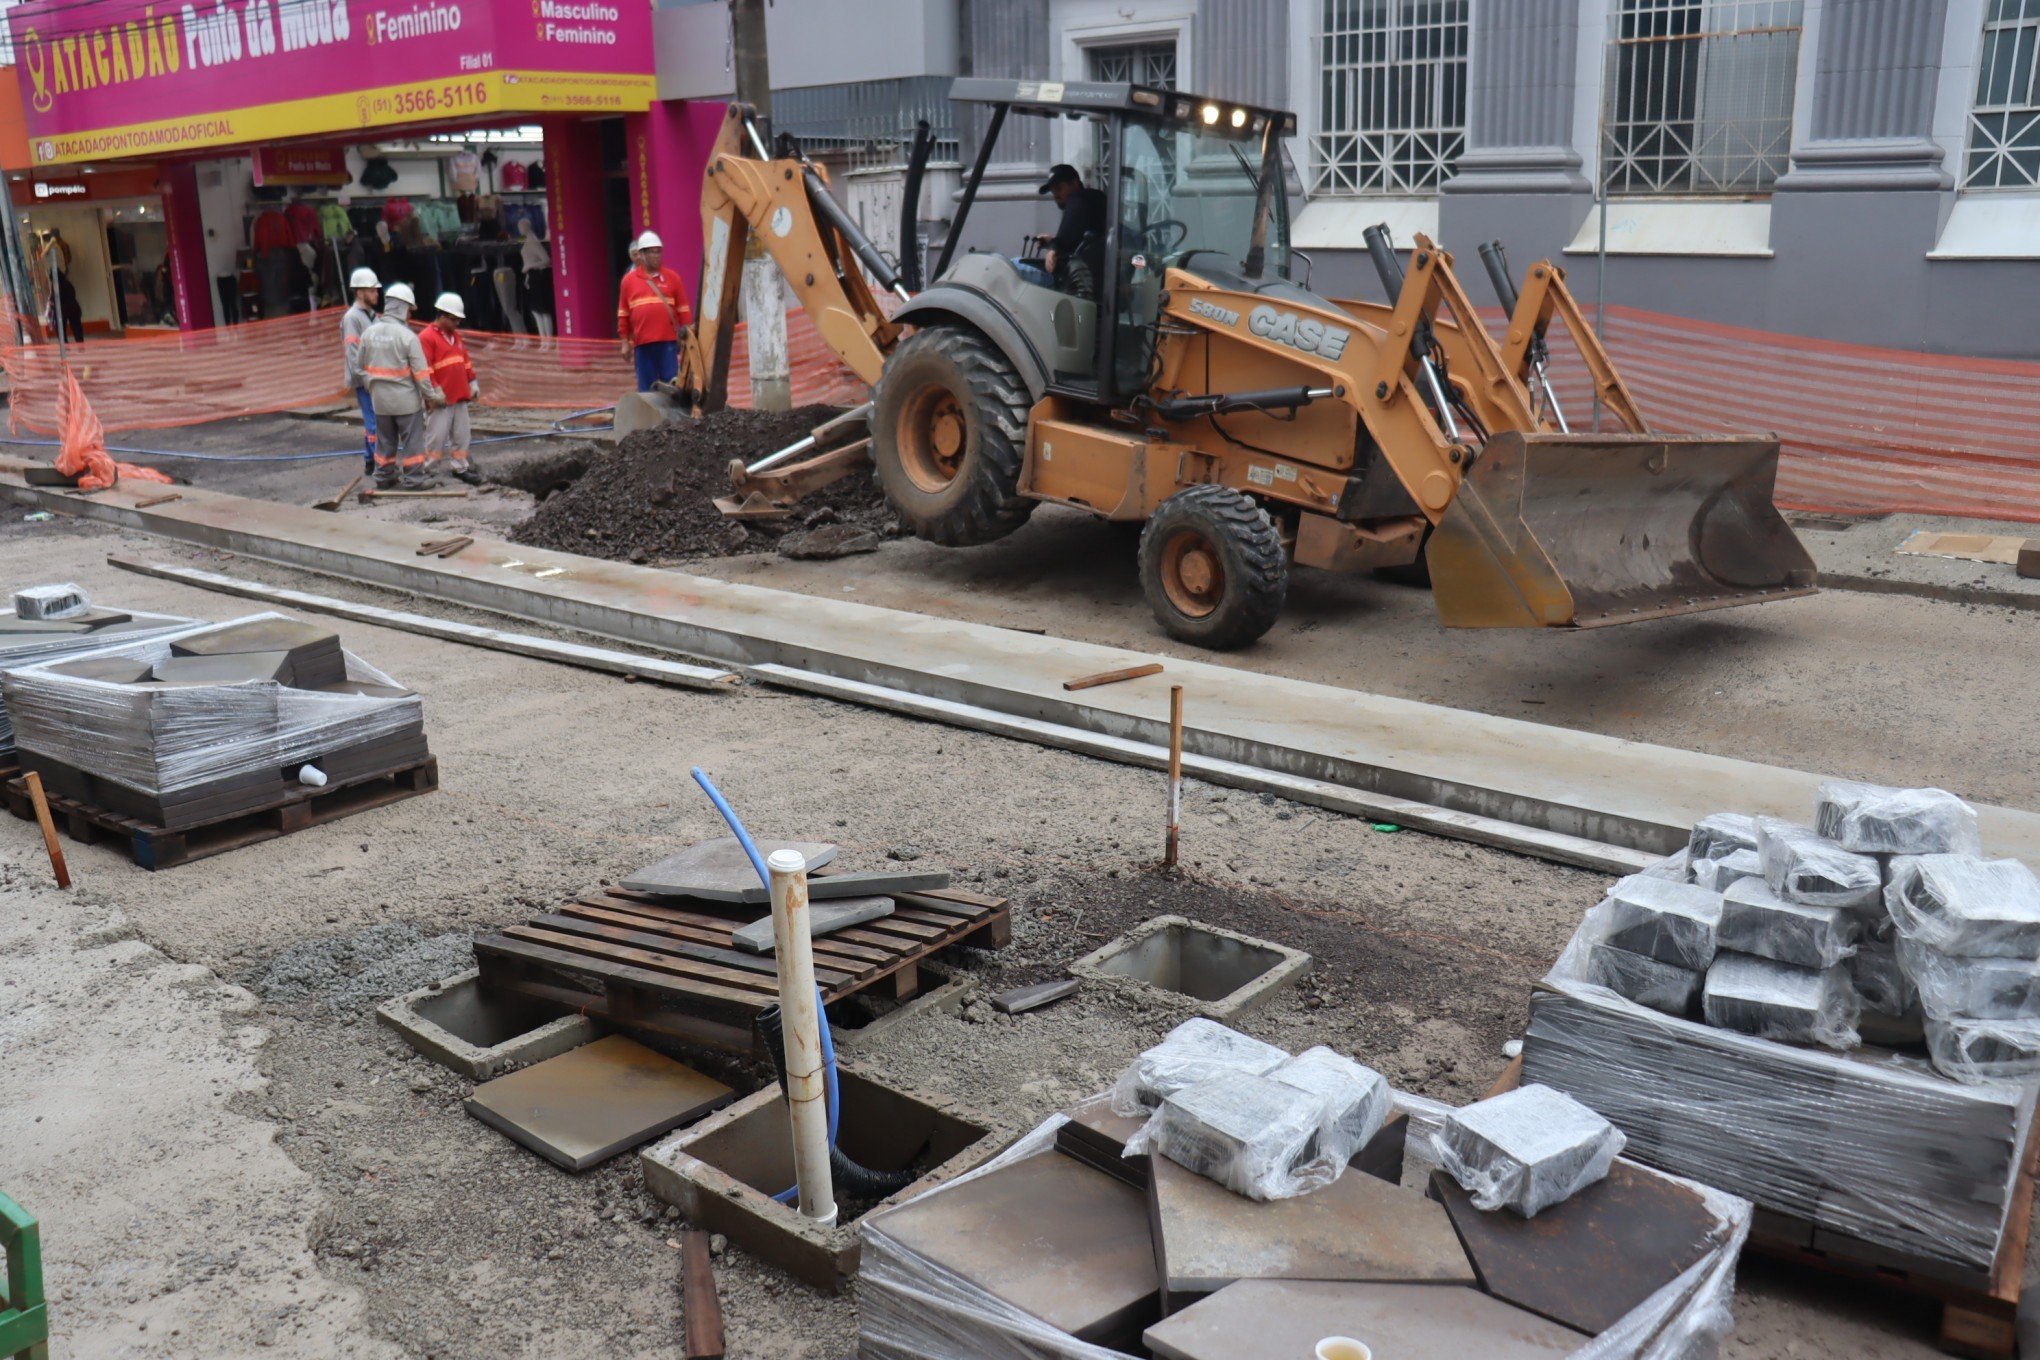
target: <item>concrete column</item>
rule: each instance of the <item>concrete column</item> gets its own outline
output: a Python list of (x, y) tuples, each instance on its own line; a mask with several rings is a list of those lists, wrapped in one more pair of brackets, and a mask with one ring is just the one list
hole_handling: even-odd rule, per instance
[(1927, 256), (1955, 199), (1943, 147), (1933, 136), (1949, 0), (1819, 0), (1808, 5), (1806, 44), (1800, 67), (1801, 92), (1790, 170), (1779, 179), (1772, 200), (1771, 242), (1775, 257), (1774, 303), (1786, 329), (1841, 338), (1895, 336), (1894, 320), (1928, 316), (1936, 303)]
[[(970, 245), (1011, 252), (1025, 232), (1045, 230), (1050, 216), (1036, 192), (1049, 164), (1049, 125), (1040, 118), (1009, 116), (966, 226), (962, 249)], [(1050, 0), (962, 0), (964, 73), (988, 78), (1045, 79), (1050, 75)], [(976, 107), (963, 115), (963, 160), (967, 167), (975, 157), (989, 114)]]
[(165, 164), (161, 168), (161, 183), (168, 242), (167, 256), (179, 327), (184, 330), (209, 329), (216, 325), (212, 286), (200, 207), (196, 165), (186, 162)]
[(1599, 98), (1598, 80), (1583, 81), (1582, 71), (1599, 71), (1600, 7), (1573, 0), (1492, 0), (1471, 5), (1467, 142), (1453, 176), (1440, 187), (1440, 232), (1443, 242), (1470, 260), (1479, 241), (1502, 240), (1518, 273), (1533, 259), (1557, 256), (1591, 210), (1593, 190), (1588, 171), (1593, 148), (1579, 146), (1579, 108)]
[(559, 335), (589, 338), (614, 338), (617, 280), (609, 277), (605, 237), (605, 216), (599, 131), (591, 121), (562, 118), (543, 120), (551, 252), (554, 264), (555, 314)]
[(629, 151), (632, 236), (647, 230), (658, 232), (665, 244), (665, 263), (689, 283), (691, 296), (697, 297), (704, 243), (699, 193), (707, 161), (724, 116), (725, 105), (719, 101), (657, 101), (643, 114), (625, 114), (625, 131)]
[[(1184, 87), (1196, 93), (1265, 107), (1288, 108), (1291, 103), (1288, 75), (1291, 0), (1200, 0), (1194, 45), (1195, 78), (1182, 80)], [(1324, 0), (1293, 0), (1307, 7)]]

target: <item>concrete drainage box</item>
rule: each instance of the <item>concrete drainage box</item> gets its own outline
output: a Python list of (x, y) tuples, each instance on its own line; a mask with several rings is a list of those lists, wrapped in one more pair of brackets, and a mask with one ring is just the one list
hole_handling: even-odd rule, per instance
[(481, 987), (477, 970), (471, 970), (385, 1003), (376, 1010), (379, 1022), (397, 1031), (419, 1052), (477, 1083), (511, 1070), (559, 1055), (601, 1037), (595, 1024), (569, 1007)]
[(789, 1121), (778, 1086), (770, 1085), (640, 1153), (647, 1189), (662, 1201), (678, 1206), (691, 1225), (723, 1234), (750, 1253), (819, 1288), (835, 1291), (858, 1269), (860, 1246), (856, 1225), (863, 1213), (904, 1202), (980, 1163), (996, 1151), (986, 1126), (949, 1105), (927, 1102), (839, 1063), (840, 1120), (839, 1145), (851, 1159), (876, 1171), (901, 1169), (921, 1155), (928, 1172), (907, 1188), (876, 1204), (839, 1203), (838, 1224), (821, 1228), (769, 1197), (794, 1183)]
[(1072, 974), (1089, 979), (1125, 978), (1196, 1000), (1202, 1013), (1219, 1020), (1254, 1008), (1310, 970), (1312, 959), (1308, 953), (1176, 916), (1162, 916), (1151, 920), (1070, 965)]

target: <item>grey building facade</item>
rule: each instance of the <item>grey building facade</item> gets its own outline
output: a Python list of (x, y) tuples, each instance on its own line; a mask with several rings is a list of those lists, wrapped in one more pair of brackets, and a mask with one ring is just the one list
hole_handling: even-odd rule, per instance
[[(2040, 0), (856, 0), (777, 0), (770, 13), (776, 100), (823, 109), (833, 87), (896, 81), (901, 107), (867, 110), (866, 134), (896, 142), (925, 111), (928, 78), (970, 73), (1046, 79), (1128, 79), (1296, 111), (1294, 234), (1323, 293), (1379, 296), (1359, 234), (1385, 221), (1403, 244), (1422, 230), (1456, 253), (1475, 297), (1487, 300), (1475, 246), (1500, 239), (1517, 269), (1546, 255), (1564, 264), (1580, 297), (1707, 321), (1854, 344), (2001, 358), (2040, 358)], [(1085, 125), (1022, 119), (1008, 126), (967, 226), (967, 245), (1006, 250), (1048, 221), (1035, 187), (1055, 160), (1095, 175), (1098, 152)], [(724, 6), (711, 0), (659, 11), (661, 97), (712, 97), (727, 91)], [(980, 124), (956, 115), (940, 130), (954, 150), (922, 205), (924, 233), (939, 242)], [(860, 175), (882, 185), (897, 159), (867, 153)], [(882, 188), (856, 191), (880, 206)]]

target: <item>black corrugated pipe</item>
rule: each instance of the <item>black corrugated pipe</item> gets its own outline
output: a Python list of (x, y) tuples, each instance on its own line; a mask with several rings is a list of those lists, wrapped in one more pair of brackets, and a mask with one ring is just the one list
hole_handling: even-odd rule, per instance
[[(836, 1189), (844, 1194), (860, 1198), (882, 1199), (912, 1184), (920, 1175), (911, 1166), (894, 1172), (874, 1171), (851, 1160), (837, 1145), (832, 1143), (830, 1149), (831, 1170)], [(784, 1055), (783, 1025), (780, 1008), (774, 1004), (760, 1012), (754, 1023), (770, 1057), (783, 1097), (789, 1092)]]

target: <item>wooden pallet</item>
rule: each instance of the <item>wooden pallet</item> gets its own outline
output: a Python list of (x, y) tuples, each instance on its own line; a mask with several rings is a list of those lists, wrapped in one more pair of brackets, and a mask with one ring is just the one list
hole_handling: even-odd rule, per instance
[[(1747, 1253), (1813, 1271), (1872, 1284), (1904, 1295), (1931, 1300), (1942, 1305), (1938, 1347), (1946, 1354), (1977, 1360), (2016, 1360), (2018, 1351), (2015, 1331), (2035, 1195), (2036, 1172), (2040, 1172), (2040, 1128), (2029, 1126), (2002, 1238), (1993, 1268), (1966, 1281), (1960, 1268), (1907, 1257), (1901, 1252), (1848, 1238), (1789, 1216), (1760, 1208), (1745, 1247)], [(1523, 1064), (1520, 1056), (1511, 1061), (1487, 1094), (1491, 1097), (1514, 1089), (1520, 1082)]]
[[(45, 790), (53, 818), (75, 840), (88, 845), (103, 840), (123, 845), (135, 864), (153, 872), (278, 837), (432, 791), (439, 786), (436, 758), (427, 758), (318, 789), (302, 788), (265, 807), (172, 830), (121, 815)], [(8, 807), (18, 818), (34, 819), (35, 813), (23, 779), (13, 778), (0, 787)]]
[[(615, 1023), (745, 1053), (753, 1049), (752, 1019), (779, 999), (775, 959), (733, 949), (731, 931), (767, 913), (765, 907), (662, 898), (599, 887), (535, 919), (478, 937), (475, 950), (483, 984), (572, 1006)], [(814, 939), (815, 974), (826, 1004), (884, 985), (901, 1000), (919, 992), (919, 962), (956, 945), (996, 950), (1011, 942), (1011, 918), (1007, 901), (954, 888), (920, 893), (894, 894), (895, 912), (886, 917)]]

